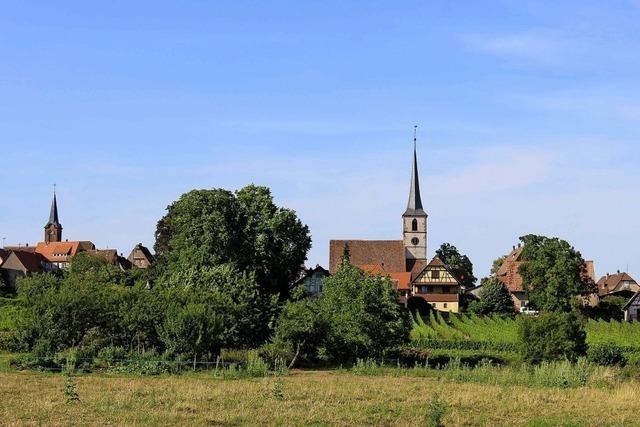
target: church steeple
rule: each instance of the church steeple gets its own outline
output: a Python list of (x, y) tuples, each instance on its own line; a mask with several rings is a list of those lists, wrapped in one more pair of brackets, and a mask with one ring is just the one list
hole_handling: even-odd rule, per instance
[(407, 209), (404, 215), (415, 216), (427, 216), (426, 212), (424, 211), (421, 199), (417, 155), (417, 126), (414, 126), (414, 141), (413, 160), (410, 193)]
[(418, 167), (417, 156), (417, 126), (414, 126), (414, 135), (413, 160), (410, 193), (407, 208), (403, 216), (403, 240), (405, 248), (408, 269), (412, 264), (413, 260), (427, 260), (427, 220), (428, 216), (423, 207), (421, 198)]
[(46, 243), (55, 242), (62, 242), (62, 227), (59, 221), (56, 192), (54, 184), (54, 189), (53, 198), (50, 211), (49, 219), (45, 227), (45, 236), (44, 240)]

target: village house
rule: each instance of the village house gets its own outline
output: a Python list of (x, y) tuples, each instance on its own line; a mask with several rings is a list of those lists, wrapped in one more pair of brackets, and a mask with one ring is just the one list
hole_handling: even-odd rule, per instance
[(153, 264), (154, 258), (148, 248), (142, 245), (142, 243), (138, 243), (133, 249), (127, 259), (131, 265), (135, 266), (135, 267), (144, 269), (148, 268)]
[(300, 278), (293, 285), (296, 286), (303, 285), (305, 292), (308, 296), (316, 296), (323, 292), (323, 285), (322, 280), (330, 275), (329, 271), (317, 264), (315, 268), (303, 269)]
[(615, 274), (608, 274), (602, 277), (597, 283), (599, 301), (609, 296), (617, 296), (625, 298), (631, 298), (640, 290), (640, 286), (628, 273), (619, 271)]
[[(523, 307), (527, 307), (529, 303), (527, 293), (523, 285), (523, 280), (519, 272), (520, 266), (526, 262), (522, 258), (524, 247), (520, 244), (513, 247), (513, 249), (506, 257), (500, 268), (496, 274), (498, 280), (504, 284), (511, 294), (516, 310), (519, 311)], [(594, 261), (586, 261), (585, 268), (585, 274), (591, 279), (595, 281)]]
[(429, 262), (427, 255), (428, 216), (423, 207), (421, 196), (415, 136), (410, 191), (407, 208), (402, 216), (403, 240), (330, 240), (329, 270), (332, 275), (338, 270), (344, 253), (348, 251), (350, 263), (369, 273), (389, 276), (393, 285), (400, 294), (400, 301), (405, 305), (409, 304), (411, 299), (423, 299), (434, 309), (442, 311), (459, 312), (460, 283), (451, 275), (450, 270), (442, 261), (435, 259)]
[(90, 241), (76, 241), (62, 240), (62, 234), (63, 228), (59, 220), (57, 197), (54, 190), (48, 221), (44, 227), (44, 241), (40, 242), (35, 246), (26, 245), (14, 246), (7, 246), (0, 251), (0, 267), (6, 272), (9, 284), (15, 286), (16, 279), (35, 273), (47, 272), (68, 268), (74, 256), (80, 253), (86, 253), (90, 255), (101, 257), (111, 264), (123, 270), (128, 269), (133, 265), (140, 268), (148, 268), (153, 262), (153, 257), (147, 248), (140, 244), (136, 245), (129, 256), (130, 260), (119, 255), (117, 249), (99, 249)]

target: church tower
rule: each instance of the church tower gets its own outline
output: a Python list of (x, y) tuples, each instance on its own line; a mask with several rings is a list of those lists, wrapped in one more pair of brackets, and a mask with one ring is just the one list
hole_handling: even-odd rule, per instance
[(410, 193), (407, 209), (403, 215), (403, 239), (408, 266), (414, 264), (416, 260), (427, 260), (427, 223), (428, 215), (424, 210), (422, 205), (420, 189), (417, 157), (416, 126), (414, 129), (414, 143), (413, 162)]
[(45, 235), (44, 239), (45, 243), (56, 242), (62, 242), (62, 227), (59, 221), (57, 203), (55, 187), (53, 197), (49, 219), (47, 223), (44, 228), (45, 230)]

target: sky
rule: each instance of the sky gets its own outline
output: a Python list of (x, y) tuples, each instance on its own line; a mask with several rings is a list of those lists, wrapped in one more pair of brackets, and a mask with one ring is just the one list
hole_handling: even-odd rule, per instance
[(126, 255), (137, 242), (153, 247), (155, 225), (170, 203), (190, 189), (217, 188), (237, 189), (251, 183), (269, 186), (278, 204), (293, 209), (309, 227), (314, 241), (307, 265), (327, 265), (329, 239), (400, 239), (409, 189), (413, 125), (418, 125), (418, 150), (423, 203), (429, 215), (429, 253), (449, 241), (472, 259), (477, 277), (487, 275), (493, 259), (510, 251), (520, 236), (532, 233), (564, 238), (595, 264), (597, 276), (623, 269), (640, 278), (640, 31), (640, 0), (609, 1), (343, 1), (20, 1), (3, 1), (0, 19), (0, 235), (7, 245), (41, 241), (55, 183), (64, 238), (93, 241), (99, 248), (117, 248)]

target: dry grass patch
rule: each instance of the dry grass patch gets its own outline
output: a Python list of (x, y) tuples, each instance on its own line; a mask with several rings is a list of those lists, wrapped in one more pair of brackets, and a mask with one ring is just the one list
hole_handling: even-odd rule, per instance
[(143, 377), (90, 375), (77, 377), (80, 402), (67, 404), (63, 393), (64, 380), (63, 376), (30, 372), (0, 374), (0, 419), (3, 425), (288, 425), (423, 425), (429, 400), (437, 391), (447, 405), (446, 426), (550, 426), (554, 425), (605, 426), (638, 425), (637, 416), (640, 411), (640, 387), (634, 383), (622, 383), (611, 390), (586, 388), (563, 390), (457, 383), (428, 378), (388, 377), (362, 377), (339, 372), (294, 372), (290, 377), (228, 381), (212, 378), (208, 373), (191, 376)]

